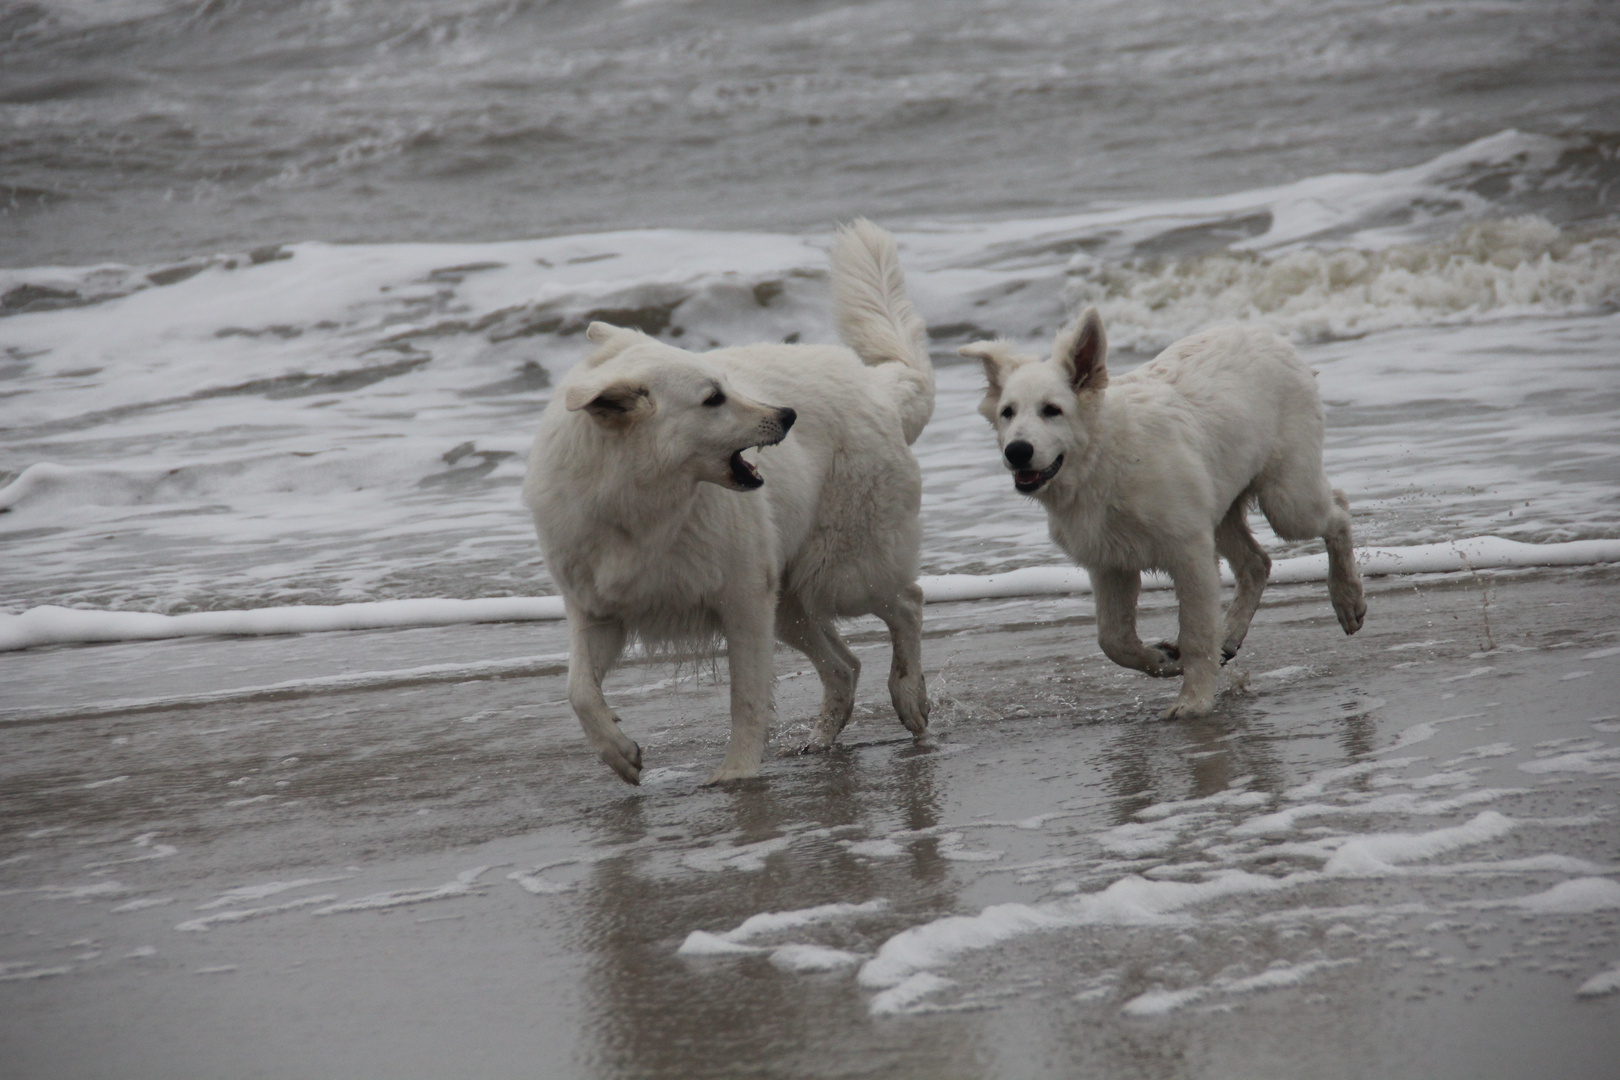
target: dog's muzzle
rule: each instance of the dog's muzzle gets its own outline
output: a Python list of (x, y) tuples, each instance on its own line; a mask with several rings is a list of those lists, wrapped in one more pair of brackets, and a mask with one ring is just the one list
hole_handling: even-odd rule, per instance
[[(743, 447), (734, 452), (729, 459), (729, 465), (731, 477), (740, 490), (754, 490), (764, 485), (764, 480), (757, 468), (742, 457), (742, 451), (751, 447)], [(767, 446), (779, 443), (784, 439), (796, 420), (797, 416), (795, 409), (785, 408), (776, 409), (775, 426), (777, 430), (773, 434), (749, 446)]]
[(1016, 490), (1025, 494), (1034, 494), (1057, 474), (1065, 459), (1061, 454), (1044, 470), (1024, 469), (1015, 470), (1013, 476)]

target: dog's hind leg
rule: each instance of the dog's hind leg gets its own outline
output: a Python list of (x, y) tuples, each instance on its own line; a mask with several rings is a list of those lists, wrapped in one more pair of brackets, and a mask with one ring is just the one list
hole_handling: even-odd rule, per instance
[(1227, 610), (1222, 648), (1222, 664), (1234, 657), (1240, 648), (1259, 605), (1261, 596), (1268, 581), (1271, 561), (1255, 540), (1246, 522), (1247, 496), (1235, 501), (1215, 531), (1215, 549), (1231, 566), (1236, 582), (1235, 596)]
[(1288, 462), (1262, 485), (1257, 484), (1259, 504), (1276, 533), (1286, 540), (1302, 540), (1320, 537), (1325, 542), (1329, 561), (1328, 595), (1344, 633), (1353, 634), (1361, 628), (1366, 611), (1360, 575), (1355, 562), (1348, 500), (1342, 491), (1333, 490), (1319, 462)]
[(602, 761), (628, 783), (639, 785), (642, 760), (640, 747), (621, 732), (618, 719), (606, 702), (602, 692), (602, 680), (620, 656), (626, 636), (623, 624), (617, 620), (592, 618), (569, 603), (566, 608), (570, 634), (570, 653), (568, 679), (568, 697), (590, 743)]
[(796, 598), (784, 596), (777, 610), (776, 633), (780, 640), (804, 653), (812, 663), (823, 685), (823, 701), (820, 713), (812, 723), (809, 741), (798, 749), (799, 754), (829, 749), (852, 714), (861, 663), (850, 651), (830, 623), (812, 621)]
[(1367, 609), (1359, 569), (1355, 563), (1348, 498), (1342, 491), (1333, 490), (1334, 510), (1322, 534), (1329, 558), (1329, 597), (1340, 625), (1347, 635), (1356, 633), (1363, 624)]
[(726, 752), (720, 766), (707, 783), (757, 776), (774, 714), (774, 677), (773, 668), (775, 604), (768, 599), (775, 592), (774, 582), (763, 603), (753, 593), (731, 597), (721, 607), (722, 628), (727, 641), (732, 726)]
[(1095, 602), (1099, 645), (1104, 653), (1117, 664), (1158, 677), (1171, 677), (1181, 673), (1178, 649), (1167, 643), (1150, 648), (1143, 644), (1138, 635), (1136, 620), (1141, 575), (1135, 570), (1088, 569)]
[(1177, 598), (1179, 621), (1178, 643), (1183, 673), (1183, 685), (1177, 701), (1163, 713), (1163, 719), (1179, 719), (1207, 715), (1213, 708), (1219, 668), (1217, 653), (1220, 637), (1220, 581), (1212, 543), (1194, 545), (1201, 550), (1189, 550), (1177, 564), (1169, 567)]
[(922, 666), (921, 631), (924, 600), (921, 587), (911, 581), (880, 602), (873, 613), (885, 622), (891, 632), (892, 662), (888, 685), (895, 710), (904, 726), (917, 737), (926, 732), (930, 708)]

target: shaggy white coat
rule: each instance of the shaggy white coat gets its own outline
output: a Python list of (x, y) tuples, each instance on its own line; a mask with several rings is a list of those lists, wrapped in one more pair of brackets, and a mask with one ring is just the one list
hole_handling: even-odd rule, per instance
[(601, 680), (633, 637), (654, 647), (703, 648), (724, 637), (730, 674), (732, 730), (726, 753), (711, 782), (756, 775), (774, 716), (772, 654), (777, 638), (807, 654), (823, 682), (824, 701), (806, 750), (829, 747), (851, 715), (860, 664), (834, 628), (838, 617), (872, 614), (886, 621), (893, 641), (890, 695), (901, 720), (915, 735), (925, 731), (929, 707), (921, 667), (922, 594), (917, 585), (921, 477), (911, 445), (933, 412), (934, 380), (921, 322), (906, 296), (895, 244), (889, 234), (865, 220), (839, 231), (830, 256), (834, 312), (841, 339), (851, 347), (766, 343), (693, 354), (632, 330), (593, 322), (587, 333), (598, 349), (566, 377), (543, 414), (523, 488), (551, 574), (564, 598), (571, 636), (569, 698), (594, 749), (627, 783), (639, 783), (643, 756), (604, 699)]
[[(1353, 553), (1348, 501), (1327, 481), (1322, 462), (1324, 416), (1313, 373), (1289, 344), (1269, 331), (1232, 326), (1213, 329), (1176, 342), (1152, 361), (1112, 381), (1107, 373), (1105, 333), (1095, 308), (1058, 335), (1050, 360), (1017, 355), (1002, 341), (963, 346), (960, 353), (982, 359), (988, 386), (980, 411), (993, 424), (1016, 488), (1045, 505), (1053, 540), (1091, 575), (1100, 646), (1114, 662), (1157, 676), (1184, 675), (1182, 691), (1165, 718), (1205, 715), (1213, 708), (1218, 667), (1239, 650), (1266, 584), (1271, 562), (1247, 528), (1246, 509), (1256, 501), (1278, 536), (1292, 541), (1321, 537), (1328, 547), (1330, 601), (1346, 635), (1360, 629), (1366, 609)], [(1135, 629), (1140, 573), (1164, 570), (1174, 581), (1179, 610), (1179, 639), (1148, 648)], [(1238, 583), (1222, 627), (1217, 556), (1227, 558)]]

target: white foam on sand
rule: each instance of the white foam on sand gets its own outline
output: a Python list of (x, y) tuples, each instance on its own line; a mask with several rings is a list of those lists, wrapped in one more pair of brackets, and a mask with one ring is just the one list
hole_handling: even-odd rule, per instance
[(1261, 973), (1252, 976), (1217, 978), (1207, 984), (1175, 990), (1157, 990), (1146, 992), (1126, 1002), (1122, 1009), (1125, 1014), (1138, 1017), (1161, 1016), (1180, 1008), (1215, 995), (1245, 994), (1300, 985), (1317, 972), (1352, 965), (1358, 961), (1352, 959), (1318, 960), (1295, 964), (1281, 961)]
[(749, 844), (729, 847), (716, 847), (686, 854), (681, 858), (681, 864), (687, 868), (704, 872), (718, 872), (729, 870), (752, 872), (763, 870), (767, 856), (785, 849), (793, 843), (795, 837), (785, 836)]
[(1506, 907), (1537, 915), (1575, 915), (1620, 910), (1620, 884), (1607, 878), (1587, 877), (1562, 882), (1543, 892), (1506, 900), (1473, 902), (1472, 906), (1484, 908)]
[(907, 849), (893, 839), (881, 838), (876, 840), (858, 841), (843, 840), (838, 842), (851, 854), (859, 857), (876, 858), (894, 858), (903, 856)]
[(97, 861), (84, 865), (85, 870), (97, 870), (109, 867), (156, 860), (171, 857), (178, 853), (179, 849), (172, 845), (157, 843), (155, 839), (157, 833), (145, 833), (135, 838), (134, 845), (145, 850), (143, 854), (123, 858)]
[(1120, 879), (1099, 892), (1036, 905), (1012, 903), (991, 906), (974, 916), (950, 916), (902, 931), (884, 943), (875, 957), (862, 966), (858, 976), (859, 985), (873, 989), (893, 987), (915, 974), (943, 966), (964, 953), (979, 950), (1039, 930), (1088, 925), (1156, 925), (1175, 921), (1175, 916), (1190, 906), (1227, 896), (1262, 893), (1293, 887), (1305, 880), (1322, 880), (1321, 874), (1296, 874), (1282, 879), (1226, 869), (1201, 882), (1153, 881), (1134, 875)]
[(164, 906), (174, 902), (174, 898), (170, 897), (160, 898), (143, 898), (132, 900), (108, 909), (113, 913), (125, 913), (137, 911), (159, 906)]
[(1592, 976), (1584, 982), (1576, 991), (1577, 996), (1584, 997), (1598, 997), (1620, 992), (1620, 964), (1610, 969)]
[(1205, 797), (1153, 804), (1136, 812), (1133, 816), (1138, 820), (1145, 822), (1161, 820), (1186, 811), (1203, 808), (1237, 808), (1244, 809), (1267, 805), (1273, 800), (1273, 796), (1264, 792), (1244, 790), (1254, 780), (1252, 776), (1238, 777), (1229, 783), (1227, 790)]
[[(0, 614), (0, 652), (46, 645), (221, 635), (266, 635), (557, 619), (565, 617), (560, 596), (475, 599), (408, 599), (322, 606), (294, 606), (167, 615), (146, 612), (90, 610), (43, 605), (19, 614)], [(1620, 561), (1620, 540), (1588, 540), (1534, 545), (1488, 535), (1455, 542), (1392, 548), (1362, 548), (1356, 553), (1363, 575), (1438, 573), (1523, 567), (1584, 565)], [(1090, 593), (1089, 577), (1076, 567), (1032, 567), (991, 575), (937, 575), (918, 578), (927, 602)], [(1326, 555), (1312, 555), (1275, 561), (1270, 579), (1273, 584), (1326, 581)], [(1147, 589), (1170, 587), (1163, 575), (1147, 575), (1142, 586)], [(1223, 579), (1231, 583), (1230, 569), (1223, 569)]]
[(798, 910), (758, 914), (750, 917), (733, 930), (724, 935), (729, 941), (745, 941), (768, 934), (829, 921), (846, 919), (885, 912), (889, 909), (889, 901), (881, 897), (862, 903), (834, 903)]
[(385, 909), (471, 895), (481, 895), (481, 887), (477, 880), (490, 866), (480, 866), (460, 873), (451, 881), (441, 885), (423, 888), (387, 891), (329, 905), (315, 910), (313, 914), (319, 916)]
[(873, 997), (869, 1004), (869, 1011), (875, 1015), (891, 1015), (915, 1012), (923, 999), (955, 985), (953, 981), (929, 972), (919, 972), (904, 979)]
[[(1262, 849), (1257, 855), (1313, 855), (1324, 860), (1323, 869), (1270, 876), (1226, 868), (1209, 871), (1201, 882), (1128, 875), (1097, 891), (1036, 904), (1009, 903), (989, 906), (976, 915), (949, 916), (903, 930), (886, 941), (858, 973), (857, 982), (870, 990), (886, 990), (946, 966), (968, 953), (989, 948), (1031, 933), (1082, 926), (1175, 926), (1192, 920), (1192, 909), (1220, 900), (1277, 893), (1340, 878), (1378, 878), (1401, 875), (1446, 876), (1533, 873), (1606, 873), (1608, 868), (1555, 853), (1493, 862), (1420, 865), (1439, 856), (1499, 839), (1516, 829), (1517, 821), (1487, 809), (1461, 824), (1417, 833), (1381, 833), (1344, 836)], [(1604, 911), (1620, 906), (1620, 884), (1588, 875), (1562, 884), (1545, 893), (1510, 901), (1484, 901), (1472, 906), (1512, 906), (1528, 914)], [(1140, 1000), (1132, 1011), (1143, 1014), (1175, 1008), (1211, 994), (1281, 986), (1322, 966), (1302, 965), (1293, 974), (1281, 971)], [(1368, 917), (1430, 910), (1420, 904), (1400, 908), (1371, 905), (1329, 909), (1316, 913), (1325, 918)], [(1278, 912), (1271, 921), (1306, 918), (1311, 912)]]
[(195, 910), (202, 911), (217, 909), (235, 903), (262, 899), (285, 892), (348, 879), (348, 875), (298, 879), (284, 882), (276, 881), (255, 885), (237, 887), (220, 893), (215, 899), (196, 906)]
[(676, 951), (677, 955), (689, 957), (704, 957), (750, 955), (765, 952), (763, 948), (729, 940), (726, 936), (699, 930), (691, 931)]
[[(207, 692), (76, 704), (58, 709), (0, 712), (0, 722), (18, 723), (63, 716), (78, 718), (187, 706), (207, 705), (372, 688), (392, 688), (417, 684), (479, 680), (560, 671), (567, 658), (566, 654), (548, 654), (502, 660), (423, 665), (410, 668), (346, 673), (339, 675), (310, 677)], [(274, 796), (257, 796), (226, 801), (227, 806), (250, 805)]]
[(11, 965), (0, 965), (0, 982), (30, 981), (60, 976), (70, 973), (73, 969), (73, 965), (61, 965), (45, 967), (24, 966), (16, 970), (7, 970)]
[[(677, 951), (678, 956), (710, 956), (751, 954), (769, 950), (746, 944), (751, 940), (767, 935), (824, 923), (882, 913), (888, 910), (889, 902), (881, 897), (862, 903), (834, 903), (803, 909), (755, 914), (732, 930), (718, 934), (699, 930), (691, 932)], [(811, 953), (790, 953), (779, 966), (790, 967), (797, 957), (807, 964), (814, 963)], [(819, 949), (819, 946), (793, 946), (802, 949)], [(823, 950), (830, 954), (836, 950)]]
[(254, 908), (229, 910), (186, 921), (176, 925), (175, 930), (182, 932), (205, 932), (216, 926), (241, 922), (300, 909), (335, 900), (337, 894), (323, 894), (297, 899), (280, 904)]
[(0, 652), (50, 644), (163, 639), (196, 636), (230, 635), (249, 636), (558, 619), (564, 618), (561, 596), (478, 599), (407, 599), (321, 606), (269, 607), (235, 611), (212, 611), (173, 615), (128, 611), (102, 611), (40, 606), (19, 615), (0, 615)]
[(30, 891), (36, 891), (44, 898), (54, 900), (66, 900), (78, 902), (121, 896), (131, 890), (115, 880), (87, 885), (65, 886), (46, 885)]
[(1229, 832), (1235, 837), (1274, 837), (1287, 835), (1297, 829), (1299, 820), (1331, 816), (1349, 816), (1399, 814), (1430, 816), (1445, 815), (1470, 806), (1492, 802), (1504, 797), (1525, 794), (1525, 789), (1480, 789), (1444, 799), (1428, 800), (1414, 793), (1392, 793), (1360, 801), (1341, 803), (1313, 803), (1290, 807), (1236, 824)]
[(1416, 862), (1465, 847), (1481, 844), (1505, 835), (1516, 827), (1515, 821), (1495, 811), (1483, 811), (1466, 823), (1458, 826), (1413, 834), (1389, 833), (1357, 836), (1345, 841), (1329, 856), (1322, 873), (1332, 876), (1383, 876), (1402, 864)]
[(1608, 776), (1620, 774), (1620, 748), (1584, 749), (1518, 763), (1517, 768), (1521, 771), (1536, 774), (1559, 772), (1574, 772)]

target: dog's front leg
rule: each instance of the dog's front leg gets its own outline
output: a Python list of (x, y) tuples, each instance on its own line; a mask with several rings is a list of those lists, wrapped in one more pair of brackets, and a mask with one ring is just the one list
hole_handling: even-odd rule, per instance
[(621, 653), (625, 638), (624, 626), (618, 620), (593, 618), (569, 603), (566, 608), (570, 634), (570, 652), (568, 686), (569, 701), (581, 723), (588, 740), (602, 761), (628, 783), (639, 786), (642, 759), (640, 747), (622, 733), (618, 719), (606, 702), (602, 690), (602, 681)]
[(1117, 664), (1158, 677), (1170, 677), (1181, 673), (1181, 666), (1173, 649), (1166, 646), (1150, 648), (1143, 644), (1138, 635), (1136, 620), (1141, 575), (1135, 570), (1096, 568), (1089, 569), (1096, 611), (1099, 644), (1105, 654)]
[(1212, 711), (1219, 668), (1218, 650), (1221, 636), (1220, 579), (1212, 545), (1208, 551), (1199, 551), (1170, 569), (1179, 608), (1179, 631), (1178, 640), (1184, 684), (1177, 701), (1163, 713), (1163, 719), (1178, 719), (1208, 715)]
[(719, 768), (708, 780), (710, 784), (757, 775), (770, 728), (774, 720), (774, 676), (772, 667), (774, 647), (774, 597), (768, 593), (763, 603), (751, 598), (741, 603), (728, 604), (722, 614), (722, 625), (728, 644), (728, 663), (731, 686), (731, 706), (732, 728), (725, 755)]

